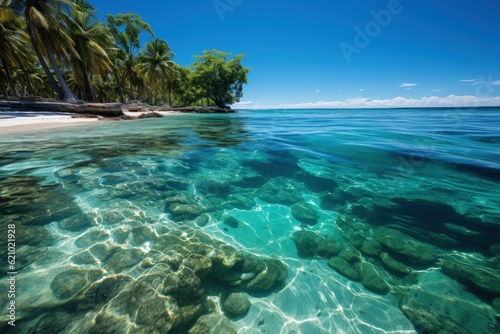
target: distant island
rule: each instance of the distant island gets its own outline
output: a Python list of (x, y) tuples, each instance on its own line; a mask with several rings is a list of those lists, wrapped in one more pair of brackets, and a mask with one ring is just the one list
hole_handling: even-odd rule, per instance
[[(248, 68), (241, 64), (244, 55), (233, 56), (229, 53), (216, 50), (205, 50), (188, 66), (177, 65), (173, 60), (174, 54), (167, 42), (155, 35), (151, 27), (137, 14), (130, 13), (113, 15), (106, 15), (106, 22), (101, 22), (96, 15), (96, 11), (90, 2), (85, 0), (59, 1), (55, 0), (41, 1), (5, 0), (0, 3), (0, 99), (14, 101), (3, 101), (4, 110), (21, 110), (28, 105), (32, 111), (36, 103), (41, 108), (57, 106), (59, 101), (76, 106), (71, 109), (100, 114), (107, 108), (110, 114), (116, 114), (117, 103), (141, 104), (145, 106), (160, 106), (164, 109), (181, 108), (180, 112), (219, 112), (230, 111), (229, 105), (239, 101), (243, 94), (243, 85), (247, 83)], [(151, 37), (143, 46), (140, 38), (145, 33)], [(158, 107), (148, 107), (152, 112)], [(194, 108), (184, 108), (190, 106), (199, 106)]]

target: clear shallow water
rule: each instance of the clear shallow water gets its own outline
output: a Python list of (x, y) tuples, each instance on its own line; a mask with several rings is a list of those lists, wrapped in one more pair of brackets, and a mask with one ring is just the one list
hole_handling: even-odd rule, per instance
[[(498, 328), (492, 301), (500, 296), (496, 283), (500, 278), (500, 191), (498, 185), (500, 178), (500, 109), (459, 110), (429, 109), (421, 110), (309, 110), (243, 111), (233, 115), (177, 115), (160, 119), (102, 124), (61, 130), (0, 137), (0, 216), (4, 235), (5, 223), (17, 225), (17, 313), (20, 332), (136, 332), (156, 330), (186, 332), (201, 314), (212, 309), (220, 313), (225, 292), (242, 289), (253, 304), (246, 315), (229, 318), (239, 333), (409, 333), (441, 330), (477, 333), (495, 333)], [(283, 282), (263, 291), (251, 291), (227, 275), (239, 270), (218, 271), (213, 253), (224, 247), (218, 241), (233, 247), (226, 259), (238, 251), (281, 261), (289, 275)], [(314, 252), (299, 254), (292, 235), (298, 231), (313, 232), (344, 250), (364, 250), (346, 263), (360, 273), (359, 262), (368, 265), (387, 288), (373, 288), (364, 278), (350, 279), (327, 265), (330, 257), (349, 258), (343, 254)], [(213, 268), (193, 289), (165, 287), (184, 276), (179, 274), (193, 255), (190, 247), (198, 242), (209, 250), (204, 254), (213, 261)], [(405, 266), (407, 273), (399, 273), (382, 261), (381, 251)], [(201, 294), (216, 305), (194, 307)], [(381, 249), (367, 253), (364, 243), (375, 240)], [(150, 278), (164, 265), (165, 282)], [(146, 301), (160, 298), (164, 307), (145, 306)], [(292, 213), (293, 204), (298, 203), (311, 209)], [(141, 292), (136, 282), (146, 285), (150, 292)], [(7, 287), (2, 281), (2, 305)], [(201, 231), (210, 238), (200, 243)], [(125, 283), (108, 284), (111, 279)], [(46, 327), (57, 321), (57, 328)], [(157, 322), (166, 317), (166, 325)]]

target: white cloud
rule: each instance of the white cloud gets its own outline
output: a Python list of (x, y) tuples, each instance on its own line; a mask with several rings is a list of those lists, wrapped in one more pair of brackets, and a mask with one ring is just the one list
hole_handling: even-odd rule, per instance
[[(441, 97), (433, 96), (416, 99), (400, 97), (396, 97), (391, 99), (371, 99), (362, 97), (340, 101), (321, 101), (306, 103), (280, 104), (263, 104), (259, 103), (251, 104), (247, 103), (243, 106), (250, 109), (301, 109), (324, 108), (338, 108), (342, 109), (353, 108), (404, 108), (427, 107), (467, 107), (490, 106), (500, 106), (500, 97), (491, 97), (481, 98), (470, 95), (460, 96), (454, 95), (450, 95), (446, 97)], [(233, 105), (233, 108), (238, 108), (241, 104)]]
[(244, 106), (251, 105), (255, 103), (252, 101), (242, 101), (244, 102), (239, 102), (232, 105), (233, 107)]
[(413, 83), (402, 83), (398, 86), (401, 88), (408, 88), (417, 86), (419, 84)]
[(493, 76), (491, 75), (490, 74), (488, 78), (483, 78), (485, 77), (481, 76), (475, 79), (464, 79), (458, 81), (465, 83), (469, 83), (471, 85), (476, 85), (491, 86), (500, 85), (500, 80), (493, 80)]
[(459, 81), (465, 83), (470, 83), (472, 85), (477, 85), (481, 83), (481, 81), (477, 79), (464, 79)]
[(433, 89), (432, 92), (440, 92), (443, 90), (441, 89)]

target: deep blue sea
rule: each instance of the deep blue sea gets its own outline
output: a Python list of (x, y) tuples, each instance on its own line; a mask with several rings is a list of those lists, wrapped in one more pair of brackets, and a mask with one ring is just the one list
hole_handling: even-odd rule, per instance
[[(0, 332), (24, 333), (303, 333), (500, 333), (500, 108), (474, 109), (252, 110), (223, 115), (185, 114), (137, 121), (103, 122), (93, 125), (0, 136), (0, 207), (1, 235)], [(8, 325), (9, 304), (15, 299), (16, 328)], [(9, 246), (7, 238), (15, 243), (15, 264), (9, 270)], [(13, 284), (7, 280), (15, 270), (15, 297), (8, 297)]]

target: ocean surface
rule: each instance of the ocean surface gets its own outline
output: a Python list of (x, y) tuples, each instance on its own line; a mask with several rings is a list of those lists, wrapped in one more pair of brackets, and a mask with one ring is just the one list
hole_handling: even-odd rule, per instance
[[(287, 333), (500, 333), (500, 108), (472, 109), (279, 110), (240, 111), (229, 115), (175, 115), (163, 118), (120, 122), (0, 136), (0, 207), (1, 235), (0, 332), (33, 333)], [(8, 257), (8, 238), (15, 243), (15, 262), (9, 270)], [(11, 300), (15, 300), (15, 328), (7, 324)], [(15, 297), (8, 297), (12, 286), (8, 272), (15, 272)]]

